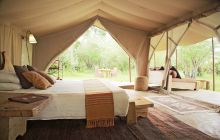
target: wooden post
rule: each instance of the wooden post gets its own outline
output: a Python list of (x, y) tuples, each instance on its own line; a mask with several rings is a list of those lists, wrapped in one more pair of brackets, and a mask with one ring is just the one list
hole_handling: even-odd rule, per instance
[(58, 58), (57, 62), (58, 60), (58, 75), (57, 80), (60, 80), (60, 59)]
[(176, 48), (176, 69), (178, 69), (178, 53)]
[(168, 30), (166, 33), (166, 54), (165, 65), (167, 63), (168, 57), (168, 48), (169, 50), (168, 45), (169, 47), (168, 40)]
[(154, 54), (154, 69), (156, 66), (156, 60), (155, 55), (156, 51)]
[[(169, 36), (168, 31), (166, 33), (166, 56), (165, 65), (168, 64), (169, 62), (168, 63), (168, 58), (169, 56), (168, 57), (169, 53), (168, 50), (169, 52), (169, 38), (168, 40)], [(166, 83), (165, 87), (166, 91), (168, 89), (168, 85), (169, 77), (166, 77), (164, 81)], [(167, 72), (165, 70), (165, 76)], [(167, 66), (165, 66), (165, 67), (166, 67)], [(168, 71), (169, 71), (169, 70), (168, 69)], [(163, 88), (163, 87), (162, 86), (162, 88)]]
[[(173, 54), (174, 54), (177, 47), (179, 43), (184, 36), (185, 34), (188, 30), (191, 24), (191, 22), (189, 22), (185, 30), (182, 34), (177, 41), (175, 41), (171, 38), (168, 36), (168, 31), (167, 34), (167, 49), (169, 44), (168, 43), (169, 39), (174, 45), (174, 46), (170, 52), (166, 54), (170, 55), (167, 57), (167, 60), (165, 64), (165, 71), (163, 79), (164, 82), (162, 84), (162, 88), (165, 87), (164, 84), (165, 86), (165, 82), (167, 85), (169, 78), (168, 75), (169, 71), (169, 67), (171, 63), (171, 58)], [(166, 87), (168, 86), (166, 85)]]
[(129, 57), (129, 80), (131, 83), (131, 67), (130, 56)]
[(214, 41), (213, 36), (212, 38), (212, 65), (213, 69), (212, 67), (213, 79), (213, 91), (215, 91), (215, 54)]

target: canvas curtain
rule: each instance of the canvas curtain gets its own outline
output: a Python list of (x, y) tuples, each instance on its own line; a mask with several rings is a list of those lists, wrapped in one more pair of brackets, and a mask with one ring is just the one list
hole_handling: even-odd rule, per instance
[(103, 18), (99, 17), (99, 19), (102, 24), (106, 29), (127, 53), (136, 60), (136, 62), (137, 72), (138, 76), (148, 76), (148, 64), (149, 46), (150, 40), (147, 36), (146, 32), (132, 28), (127, 27), (116, 24), (110, 21)]
[[(62, 52), (67, 48), (78, 38), (93, 24), (97, 17), (86, 21), (74, 27), (65, 30), (61, 32), (59, 32), (45, 36), (43, 36), (38, 39), (38, 43), (36, 47), (34, 47), (33, 60), (33, 62), (34, 66), (42, 70), (43, 70), (47, 69), (50, 63)], [(147, 76), (148, 59), (149, 47), (150, 38), (147, 38), (146, 32), (139, 30), (119, 25), (112, 22), (103, 18), (98, 17), (98, 18), (101, 23), (107, 30), (123, 48), (128, 54), (136, 60), (137, 70), (138, 75), (141, 76)]]
[(10, 25), (0, 24), (0, 51), (6, 51), (6, 52), (11, 60), (12, 62), (12, 64), (19, 65), (21, 64), (21, 57), (22, 51), (21, 53), (22, 47), (22, 39), (20, 34), (18, 30), (14, 27), (8, 26)]
[(47, 70), (51, 62), (52, 63), (58, 55), (64, 51), (86, 31), (94, 22), (96, 18), (92, 18), (78, 25), (71, 28), (69, 28), (65, 30), (51, 34), (38, 38), (38, 42), (36, 46), (33, 49), (33, 65), (39, 69), (42, 70)]

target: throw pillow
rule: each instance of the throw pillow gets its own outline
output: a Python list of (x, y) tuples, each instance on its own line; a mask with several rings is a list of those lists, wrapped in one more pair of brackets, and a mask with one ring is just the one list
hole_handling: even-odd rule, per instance
[(20, 84), (12, 83), (0, 83), (0, 91), (10, 91), (14, 90), (21, 89), (21, 85)]
[(0, 70), (0, 83), (13, 83), (20, 84), (19, 80), (16, 74), (12, 73), (1, 72)]
[(37, 69), (29, 65), (27, 65), (28, 70), (31, 71), (36, 71)]
[(173, 66), (169, 69), (175, 71), (177, 74), (176, 78), (182, 79), (181, 78), (181, 77), (177, 69)]
[(18, 66), (14, 65), (14, 68), (17, 76), (18, 76), (20, 83), (22, 87), (22, 88), (27, 89), (31, 87), (32, 87), (32, 83), (31, 83), (21, 74), (24, 72), (28, 71), (27, 67), (25, 66)]
[(56, 82), (56, 80), (44, 72), (42, 71), (40, 71), (33, 67), (29, 65), (27, 65), (28, 70), (30, 71), (34, 71), (38, 73), (45, 78), (52, 84), (55, 84)]
[(44, 72), (42, 71), (35, 71), (45, 78), (53, 85), (56, 83), (56, 80)]
[(45, 89), (51, 86), (51, 85), (47, 79), (46, 79), (42, 76), (36, 72), (32, 71), (27, 71), (22, 73), (25, 78), (34, 85), (35, 88), (41, 89)]

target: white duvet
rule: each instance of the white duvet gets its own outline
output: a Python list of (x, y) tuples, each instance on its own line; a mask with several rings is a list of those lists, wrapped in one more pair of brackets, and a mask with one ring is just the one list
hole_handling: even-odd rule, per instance
[[(85, 110), (85, 94), (83, 85), (83, 81), (80, 81), (65, 80), (61, 81), (57, 81), (57, 83), (51, 87), (46, 90), (39, 90), (34, 88), (28, 89), (20, 89), (12, 92), (15, 93), (31, 93), (44, 94), (48, 94), (52, 95), (52, 98), (49, 103), (37, 116), (30, 118), (31, 119), (83, 119), (86, 117)], [(115, 116), (126, 116), (128, 111), (129, 101), (128, 96), (124, 90), (118, 87), (114, 86), (113, 86), (109, 83), (105, 81), (103, 81), (107, 87), (112, 90), (113, 94), (114, 104), (114, 112)]]

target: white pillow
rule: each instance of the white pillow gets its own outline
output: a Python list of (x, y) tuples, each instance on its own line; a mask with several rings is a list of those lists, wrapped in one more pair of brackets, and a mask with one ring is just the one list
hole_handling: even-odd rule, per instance
[(20, 84), (12, 83), (0, 83), (0, 91), (10, 91), (14, 90), (21, 89), (21, 85)]
[(16, 74), (12, 73), (9, 73), (0, 71), (0, 83), (13, 83), (20, 84), (19, 80)]

